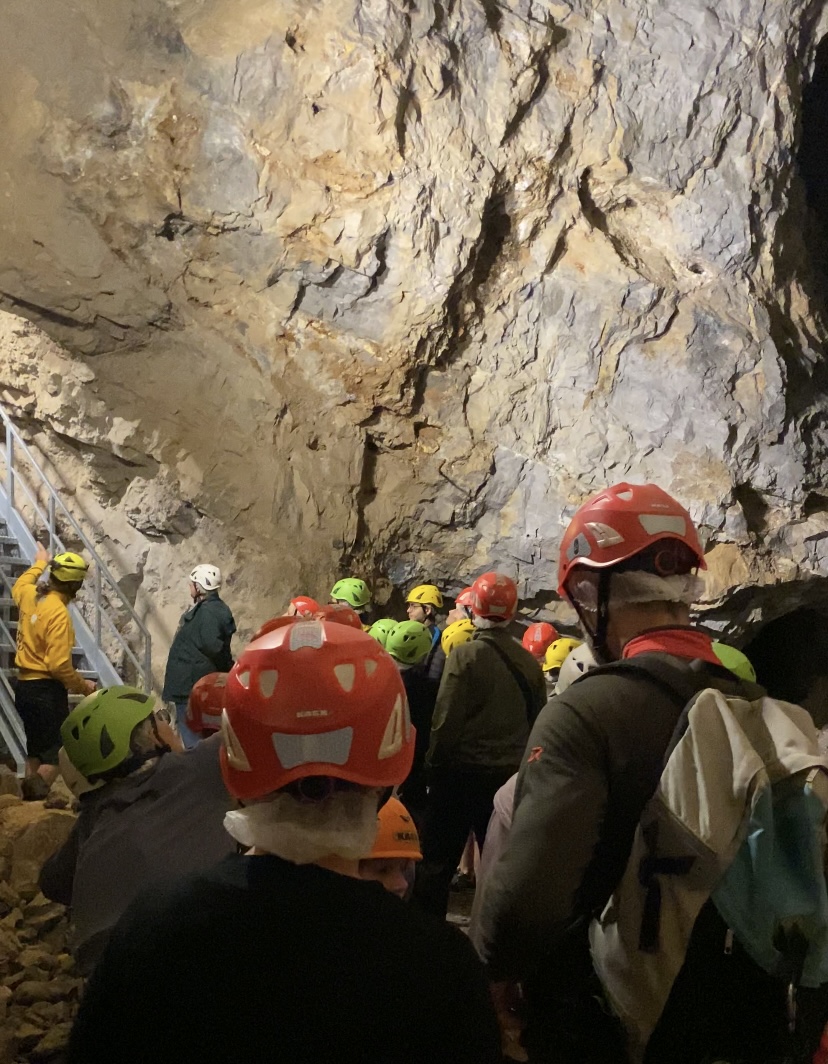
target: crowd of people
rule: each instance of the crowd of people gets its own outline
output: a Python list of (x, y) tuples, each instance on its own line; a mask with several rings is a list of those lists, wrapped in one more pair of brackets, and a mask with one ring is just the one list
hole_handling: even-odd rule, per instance
[[(336, 581), (325, 603), (299, 593), (232, 659), (233, 616), (220, 596), (221, 572), (200, 564), (189, 575), (191, 599), (169, 651), (162, 705), (126, 685), (88, 692), (66, 667), (67, 606), (86, 572), (78, 555), (39, 556), (14, 588), (20, 611), (18, 704), (29, 742), (31, 797), (39, 795), (60, 768), (81, 806), (70, 839), (42, 868), (42, 892), (72, 908), (77, 963), (88, 981), (68, 1051), (70, 1062), (395, 1061), (696, 1064), (811, 1064), (828, 1014), (828, 899), (823, 868), (828, 766), (807, 711), (765, 695), (746, 656), (690, 622), (706, 558), (686, 508), (655, 485), (621, 483), (583, 502), (562, 535), (558, 592), (578, 614), (578, 638), (542, 621), (518, 627), (518, 587), (504, 572), (483, 572), (450, 603), (436, 584), (418, 584), (407, 593), (407, 619), (372, 616), (371, 588), (358, 576)], [(469, 936), (446, 922), (451, 886), (470, 838), (480, 853)], [(87, 696), (69, 712), (68, 690)]]

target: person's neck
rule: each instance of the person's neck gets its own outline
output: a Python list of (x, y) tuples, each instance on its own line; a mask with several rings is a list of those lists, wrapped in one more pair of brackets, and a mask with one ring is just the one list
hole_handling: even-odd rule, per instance
[(625, 645), (643, 633), (652, 629), (682, 627), (690, 624), (689, 607), (678, 604), (652, 603), (629, 604), (610, 611), (610, 619), (608, 633), (608, 642), (615, 658), (620, 658)]
[[(359, 859), (349, 859), (335, 855), (330, 855), (311, 862), (316, 866), (338, 874), (352, 878), (359, 878)], [(246, 856), (267, 856), (268, 852), (257, 847), (253, 847), (246, 851)]]

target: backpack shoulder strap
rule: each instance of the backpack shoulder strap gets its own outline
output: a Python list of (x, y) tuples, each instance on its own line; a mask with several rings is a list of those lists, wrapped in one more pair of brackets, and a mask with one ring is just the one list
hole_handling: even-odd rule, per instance
[(665, 764), (687, 729), (689, 712), (703, 690), (712, 688), (730, 696), (754, 698), (761, 697), (764, 693), (760, 687), (739, 681), (727, 668), (698, 659), (687, 661), (655, 652), (643, 654), (591, 670), (585, 677), (602, 673), (639, 676), (647, 680), (669, 698), (682, 710), (664, 755)]
[(525, 703), (526, 715), (530, 728), (532, 727), (541, 707), (535, 705), (535, 700), (530, 686), (522, 671), (515, 666), (506, 653), (494, 640), (485, 640), (486, 645), (491, 646), (499, 656), (520, 688)]

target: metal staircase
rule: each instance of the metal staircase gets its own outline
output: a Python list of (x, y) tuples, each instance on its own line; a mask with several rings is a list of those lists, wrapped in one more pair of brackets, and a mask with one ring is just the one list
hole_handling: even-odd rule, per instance
[[(98, 554), (91, 541), (64, 503), (6, 413), (0, 408), (0, 430), (5, 434), (0, 446), (0, 742), (22, 773), (25, 759), (25, 737), (21, 721), (14, 710), (13, 677), (18, 613), (10, 591), (17, 577), (31, 565), (39, 538), (53, 555), (67, 549), (79, 551), (92, 563), (91, 573), (76, 603), (70, 607), (77, 643), (73, 651), (73, 663), (83, 676), (103, 685), (129, 683), (148, 691), (151, 687), (151, 642), (149, 632)], [(68, 548), (63, 541), (72, 537)]]

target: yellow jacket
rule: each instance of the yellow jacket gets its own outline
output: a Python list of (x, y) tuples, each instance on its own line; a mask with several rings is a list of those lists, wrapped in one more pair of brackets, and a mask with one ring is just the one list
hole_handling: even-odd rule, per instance
[(43, 595), (38, 595), (37, 584), (47, 564), (39, 561), (23, 573), (14, 584), (12, 592), (19, 614), (15, 663), (18, 669), (18, 680), (28, 680), (52, 678), (61, 682), (71, 693), (85, 693), (86, 682), (72, 665), (72, 651), (75, 641), (74, 631), (68, 608), (69, 596), (57, 591), (48, 591)]

